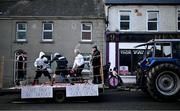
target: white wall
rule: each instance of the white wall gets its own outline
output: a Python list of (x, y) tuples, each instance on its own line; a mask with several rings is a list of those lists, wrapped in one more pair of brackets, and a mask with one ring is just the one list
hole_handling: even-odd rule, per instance
[[(150, 6), (146, 5), (142, 6), (142, 5), (137, 6), (131, 5), (133, 6), (130, 5), (126, 6), (113, 6), (110, 8), (109, 9), (109, 25), (107, 29), (111, 31), (116, 31), (118, 29), (119, 31), (119, 10), (131, 10), (131, 30), (129, 31), (147, 31), (146, 27), (147, 27), (146, 23), (147, 13), (148, 10), (158, 10), (159, 12), (159, 31), (177, 31), (177, 12), (178, 8), (180, 11), (180, 6)], [(135, 13), (135, 9), (137, 9), (139, 13), (143, 14), (141, 15), (143, 16), (137, 16), (137, 13)], [(106, 16), (107, 14), (107, 5), (106, 7)]]
[(115, 47), (115, 43), (109, 43), (109, 61), (111, 64), (110, 68), (113, 69), (116, 65), (116, 59), (115, 61), (116, 56)]

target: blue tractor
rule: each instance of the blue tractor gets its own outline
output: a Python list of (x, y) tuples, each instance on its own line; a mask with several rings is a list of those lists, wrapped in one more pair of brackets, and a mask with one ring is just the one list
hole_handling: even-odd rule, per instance
[(142, 60), (138, 63), (137, 74), (137, 83), (138, 85), (141, 89), (149, 94), (156, 100), (162, 101), (163, 100), (175, 100), (179, 98), (180, 92), (180, 39), (155, 39), (143, 44), (141, 44), (135, 47), (145, 47), (145, 51), (143, 60)]

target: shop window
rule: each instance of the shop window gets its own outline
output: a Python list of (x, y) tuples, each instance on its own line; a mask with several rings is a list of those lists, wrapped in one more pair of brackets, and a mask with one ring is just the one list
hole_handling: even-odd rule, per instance
[(147, 14), (147, 30), (150, 31), (157, 31), (158, 29), (158, 25), (159, 15), (159, 11), (148, 11)]
[(119, 50), (120, 56), (119, 62), (120, 66), (120, 74), (135, 74), (135, 71), (137, 67), (138, 62), (143, 59), (144, 51), (146, 50), (142, 49), (121, 49)]

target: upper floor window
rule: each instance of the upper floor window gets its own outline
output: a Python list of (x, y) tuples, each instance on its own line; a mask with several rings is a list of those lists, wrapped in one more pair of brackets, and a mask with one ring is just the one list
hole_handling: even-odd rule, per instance
[(27, 23), (17, 23), (16, 26), (16, 41), (17, 41), (21, 42), (26, 41), (27, 37)]
[(120, 10), (120, 30), (130, 30), (130, 23), (131, 15), (131, 11), (127, 10)]
[(180, 31), (180, 11), (179, 9), (177, 14), (178, 26), (178, 31)]
[(92, 39), (92, 23), (82, 23), (81, 26), (81, 40), (84, 41), (91, 41)]
[(43, 23), (43, 33), (42, 40), (45, 41), (53, 41), (53, 23)]
[(147, 14), (147, 30), (150, 31), (157, 31), (158, 29), (158, 23), (159, 15), (159, 11), (148, 11)]

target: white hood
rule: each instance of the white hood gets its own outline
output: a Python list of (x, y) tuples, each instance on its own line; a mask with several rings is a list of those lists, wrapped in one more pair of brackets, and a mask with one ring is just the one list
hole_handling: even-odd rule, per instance
[(41, 58), (44, 54), (45, 56), (45, 53), (41, 51), (39, 54), (39, 58)]
[(57, 55), (61, 55), (60, 54), (56, 52), (54, 55), (55, 58)]
[(48, 64), (43, 63), (48, 60), (46, 57), (44, 57), (42, 58), (43, 55), (45, 55), (45, 53), (41, 51), (39, 54), (39, 57), (35, 60), (34, 65), (35, 67), (39, 66), (43, 66), (43, 69), (47, 67), (46, 65)]

